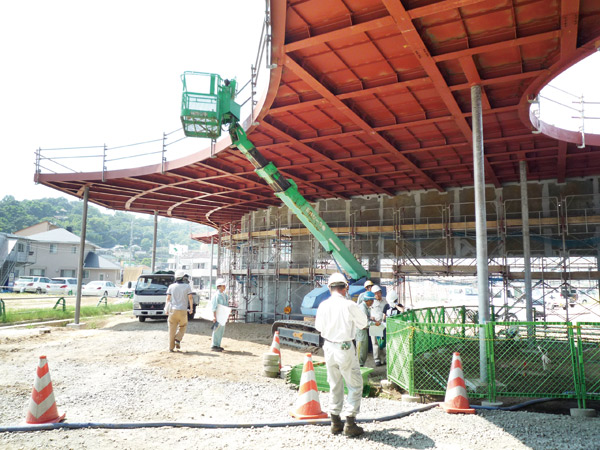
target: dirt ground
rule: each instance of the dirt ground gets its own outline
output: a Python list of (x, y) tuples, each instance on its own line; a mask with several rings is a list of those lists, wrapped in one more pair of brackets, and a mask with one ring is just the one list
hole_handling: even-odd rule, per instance
[[(127, 313), (121, 315), (88, 321), (79, 333), (87, 338), (81, 341), (73, 339), (73, 330), (65, 327), (50, 328), (50, 333), (40, 334), (39, 328), (0, 328), (0, 360), (8, 357), (15, 363), (29, 364), (34, 372), (36, 361), (32, 357), (36, 350), (46, 351), (51, 369), (63, 357), (53, 358), (51, 349), (57, 347), (62, 348), (66, 345), (82, 362), (111, 364), (120, 361), (142, 367), (171, 368), (176, 357), (177, 370), (177, 378), (210, 377), (238, 382), (248, 378), (248, 374), (260, 374), (262, 370), (262, 354), (269, 351), (272, 341), (271, 326), (266, 324), (227, 323), (222, 345), (226, 350), (222, 353), (211, 352), (211, 322), (195, 319), (189, 322), (182, 344), (182, 349), (174, 354), (168, 352), (167, 320), (151, 320), (141, 323)], [(294, 365), (303, 363), (307, 351), (312, 352), (314, 362), (323, 361), (322, 349), (308, 348), (303, 350), (282, 345), (282, 365)], [(370, 355), (367, 366), (375, 368), (370, 377), (374, 381), (385, 376), (385, 367), (375, 367)], [(133, 352), (128, 342), (142, 339), (145, 343), (143, 353)], [(111, 345), (102, 345), (102, 331), (110, 332)]]
[[(265, 378), (262, 373), (262, 355), (269, 350), (272, 340), (270, 324), (228, 323), (222, 345), (226, 351), (222, 353), (211, 352), (211, 323), (203, 320), (192, 320), (179, 352), (169, 353), (166, 321), (139, 322), (129, 312), (87, 322), (87, 328), (61, 327), (0, 327), (0, 426), (12, 427), (24, 424), (39, 356), (47, 357), (59, 413), (67, 413), (67, 425), (108, 424), (145, 424), (131, 429), (82, 428), (27, 432), (0, 432), (0, 449), (80, 449), (121, 448), (135, 450), (205, 448), (260, 449), (269, 448), (376, 449), (415, 448), (448, 449), (597, 449), (598, 418), (582, 420), (570, 417), (526, 412), (481, 411), (474, 415), (459, 416), (445, 413), (440, 407), (423, 412), (414, 412), (416, 405), (398, 401), (387, 393), (362, 400), (360, 417), (364, 419), (365, 435), (357, 440), (331, 435), (328, 427), (305, 424), (288, 425), (299, 398), (297, 391), (280, 379)], [(302, 364), (306, 350), (283, 346), (281, 350), (284, 365)], [(369, 378), (372, 384), (385, 377), (386, 367), (376, 367)], [(408, 416), (396, 419), (378, 420), (385, 416), (394, 416), (402, 412), (411, 412)], [(327, 395), (319, 395), (322, 407), (326, 412), (329, 399)], [(324, 361), (320, 350), (314, 353), (313, 362)], [(232, 429), (212, 426), (235, 423)], [(375, 367), (370, 355), (366, 366)]]

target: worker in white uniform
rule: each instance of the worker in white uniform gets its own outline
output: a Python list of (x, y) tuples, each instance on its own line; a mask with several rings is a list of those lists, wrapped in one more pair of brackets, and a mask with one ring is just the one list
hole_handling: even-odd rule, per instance
[(218, 305), (228, 306), (228, 297), (225, 293), (226, 287), (226, 280), (220, 277), (216, 282), (217, 291), (216, 291), (211, 300), (211, 309), (213, 313), (212, 342), (211, 351), (220, 352), (224, 350), (221, 346), (221, 343), (225, 329), (225, 324), (220, 324), (217, 320), (217, 313)]
[[(329, 411), (331, 419), (331, 432), (336, 435), (343, 431), (344, 435), (353, 437), (363, 434), (364, 429), (356, 425), (356, 416), (359, 412), (363, 387), (363, 381), (356, 351), (353, 341), (357, 330), (367, 327), (367, 317), (357, 304), (346, 297), (348, 292), (348, 282), (342, 273), (333, 273), (329, 279), (328, 284), (331, 296), (319, 305), (315, 320), (315, 326), (324, 339), (324, 353), (327, 370), (327, 379), (330, 386), (330, 394)], [(345, 410), (346, 419), (345, 426), (341, 420), (340, 416), (344, 402), (344, 380), (348, 389), (347, 402)]]
[[(383, 320), (383, 313), (384, 303), (380, 286), (374, 285), (370, 291), (375, 294), (375, 300), (372, 305), (370, 309), (371, 315), (371, 320), (379, 325)], [(375, 365), (378, 367), (384, 364), (384, 360), (385, 356), (384, 354), (385, 350), (380, 348), (376, 336), (370, 336), (373, 350), (373, 357)]]

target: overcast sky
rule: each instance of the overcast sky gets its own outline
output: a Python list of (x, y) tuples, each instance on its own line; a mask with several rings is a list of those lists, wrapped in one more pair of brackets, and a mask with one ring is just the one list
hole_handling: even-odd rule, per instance
[[(250, 78), (250, 65), (254, 62), (264, 15), (264, 0), (180, 0), (114, 1), (92, 2), (80, 0), (0, 1), (0, 53), (3, 69), (0, 73), (0, 114), (1, 132), (0, 198), (10, 194), (19, 200), (60, 196), (61, 192), (33, 183), (35, 149), (106, 145), (112, 147), (162, 138), (162, 134), (180, 128), (181, 74), (187, 70), (218, 73), (227, 78), (236, 77), (242, 85)], [(188, 139), (169, 147), (168, 160), (205, 148), (207, 141)], [(103, 164), (100, 157), (91, 157), (77, 161), (83, 171), (100, 171)], [(584, 87), (581, 74), (567, 81), (567, 86)], [(600, 58), (596, 55), (595, 67), (585, 69), (590, 76), (600, 72)], [(90, 156), (102, 154), (102, 148), (81, 150), (77, 153)], [(163, 145), (159, 143), (148, 144), (152, 151), (160, 151)], [(161, 155), (148, 156), (153, 164), (159, 162)], [(130, 166), (146, 165), (140, 161), (131, 160)], [(107, 164), (110, 169), (128, 161)], [(66, 166), (76, 166), (72, 160), (64, 160)], [(129, 150), (118, 150), (119, 156)], [(181, 136), (171, 135), (172, 140)]]

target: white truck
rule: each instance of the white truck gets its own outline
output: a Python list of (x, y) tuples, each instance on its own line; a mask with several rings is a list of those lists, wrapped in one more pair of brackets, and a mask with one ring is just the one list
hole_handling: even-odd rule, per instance
[[(144, 274), (139, 277), (136, 283), (133, 293), (133, 314), (138, 317), (139, 322), (144, 322), (147, 318), (160, 319), (165, 319), (169, 317), (164, 314), (167, 288), (175, 281), (175, 274), (171, 271), (166, 272), (158, 272), (151, 274)], [(197, 293), (193, 291), (193, 311), (188, 314), (188, 319), (192, 319), (196, 311), (197, 306), (199, 303), (199, 297)]]

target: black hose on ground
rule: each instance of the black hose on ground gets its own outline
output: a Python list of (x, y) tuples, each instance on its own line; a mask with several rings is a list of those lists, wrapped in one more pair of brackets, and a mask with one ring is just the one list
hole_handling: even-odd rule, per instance
[[(205, 428), (209, 429), (230, 428), (243, 428), (290, 427), (310, 425), (328, 425), (332, 422), (326, 418), (321, 420), (304, 420), (289, 422), (261, 423), (216, 424), (204, 423), (166, 422), (143, 422), (121, 423), (97, 423), (93, 422), (75, 423), (60, 423), (40, 424), (0, 427), (0, 432), (22, 432), (52, 430), (63, 429), (82, 429), (86, 428), (119, 429), (152, 428), (166, 427), (187, 428)], [(401, 418), (411, 414), (428, 410), (438, 405), (437, 403), (433, 403), (424, 406), (392, 415), (375, 418), (370, 418), (358, 419), (357, 422), (382, 422)]]
[(484, 410), (493, 410), (510, 411), (514, 411), (521, 408), (534, 404), (541, 403), (553, 400), (558, 400), (555, 398), (542, 398), (538, 399), (534, 399), (518, 404), (506, 407), (494, 406), (468, 405), (470, 408)]

